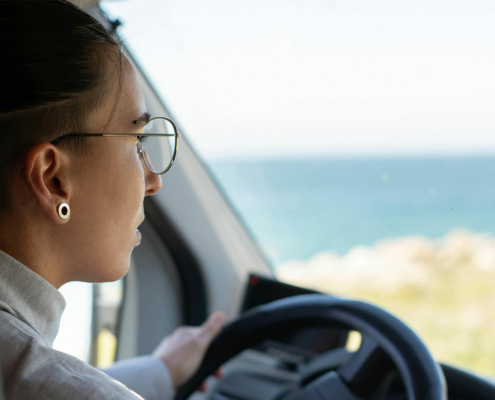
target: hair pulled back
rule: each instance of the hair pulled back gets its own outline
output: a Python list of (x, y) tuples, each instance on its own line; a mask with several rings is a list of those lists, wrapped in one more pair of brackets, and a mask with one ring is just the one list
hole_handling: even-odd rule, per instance
[[(10, 209), (11, 196), (9, 190), (10, 180), (19, 167), (19, 158), (23, 151), (36, 143), (47, 142), (67, 133), (85, 132), (89, 114), (103, 102), (109, 92), (106, 83), (114, 72), (119, 73), (119, 94), (122, 59), (121, 43), (115, 38), (95, 19), (66, 0), (1, 0), (0, 5), (0, 77), (3, 83), (0, 92), (0, 215)], [(67, 144), (74, 152), (87, 150), (87, 141), (78, 139)], [(114, 106), (114, 111), (118, 98), (118, 94)]]

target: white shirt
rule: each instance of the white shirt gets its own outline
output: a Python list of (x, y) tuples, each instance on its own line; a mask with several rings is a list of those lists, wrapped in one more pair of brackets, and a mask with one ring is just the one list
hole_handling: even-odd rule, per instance
[(55, 400), (77, 400), (126, 399), (169, 400), (173, 399), (174, 391), (169, 373), (164, 363), (150, 356), (144, 356), (118, 362), (103, 372), (70, 355), (52, 349), (53, 342), (58, 332), (61, 317), (65, 307), (65, 300), (59, 291), (40, 276), (4, 252), (0, 251), (0, 367), (6, 399), (18, 400), (46, 399)]

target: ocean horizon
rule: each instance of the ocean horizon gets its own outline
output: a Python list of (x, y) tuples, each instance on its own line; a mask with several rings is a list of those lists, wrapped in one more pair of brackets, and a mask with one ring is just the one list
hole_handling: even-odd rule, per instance
[(401, 237), (420, 236), (431, 239), (441, 239), (456, 230), (463, 229), (474, 232), (495, 234), (495, 156), (452, 156), (428, 157), (373, 157), (361, 158), (327, 157), (286, 159), (224, 160), (210, 161), (208, 164), (222, 189), (266, 256), (273, 266), (296, 260), (307, 260), (323, 251), (344, 255), (357, 246), (373, 246), (381, 241)]

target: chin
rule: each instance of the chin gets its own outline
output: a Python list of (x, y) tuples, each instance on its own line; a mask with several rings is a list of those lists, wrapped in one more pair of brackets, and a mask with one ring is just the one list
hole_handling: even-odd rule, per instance
[(112, 274), (108, 276), (106, 282), (111, 282), (116, 281), (121, 279), (126, 275), (129, 270), (130, 264), (129, 262), (119, 266), (121, 268), (115, 268), (112, 272)]
[(117, 281), (124, 277), (128, 271), (130, 266), (130, 258), (122, 262), (113, 264), (112, 264), (110, 268), (108, 263), (94, 271), (90, 279), (86, 279), (83, 281), (94, 283), (99, 283), (112, 282)]

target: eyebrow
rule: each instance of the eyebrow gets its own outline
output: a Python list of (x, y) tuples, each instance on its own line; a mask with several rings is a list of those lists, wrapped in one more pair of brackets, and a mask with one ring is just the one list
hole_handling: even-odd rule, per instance
[(144, 114), (137, 119), (135, 120), (133, 120), (133, 125), (136, 127), (140, 127), (144, 126), (150, 121), (151, 117), (150, 113), (146, 112)]

